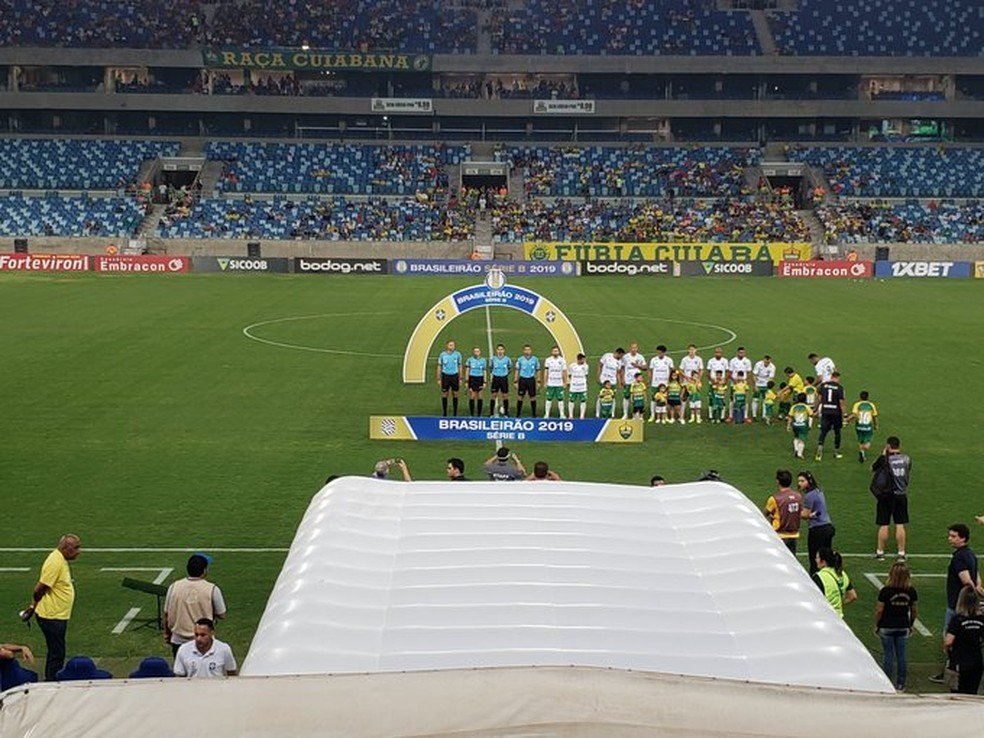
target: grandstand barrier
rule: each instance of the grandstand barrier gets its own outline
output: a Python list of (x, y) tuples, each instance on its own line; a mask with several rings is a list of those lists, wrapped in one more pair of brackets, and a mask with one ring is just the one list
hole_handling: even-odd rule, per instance
[(778, 264), (778, 277), (805, 278), (842, 278), (855, 279), (872, 278), (874, 261), (825, 260), (799, 262), (789, 261)]

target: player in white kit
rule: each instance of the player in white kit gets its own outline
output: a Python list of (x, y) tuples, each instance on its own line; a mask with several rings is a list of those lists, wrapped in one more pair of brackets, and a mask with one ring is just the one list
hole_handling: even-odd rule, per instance
[(545, 407), (544, 418), (550, 417), (552, 401), (557, 400), (560, 419), (565, 418), (564, 405), (565, 388), (568, 380), (567, 373), (567, 362), (560, 354), (560, 347), (554, 346), (551, 350), (551, 355), (544, 360), (544, 384), (546, 388), (545, 397)]
[(774, 380), (776, 371), (776, 367), (770, 355), (765, 355), (762, 359), (755, 363), (752, 370), (755, 386), (752, 402), (752, 418), (757, 417), (760, 404), (762, 409), (762, 418), (766, 419), (765, 403), (765, 399), (768, 388), (768, 383)]
[(635, 381), (635, 374), (640, 372), (645, 373), (647, 366), (644, 356), (638, 352), (638, 343), (634, 342), (630, 344), (629, 352), (622, 357), (622, 363), (620, 383), (623, 388), (623, 418), (630, 418), (630, 391), (632, 383)]
[(587, 403), (587, 393), (588, 377), (590, 373), (590, 367), (587, 363), (584, 354), (578, 354), (576, 361), (568, 366), (568, 377), (569, 381), (568, 392), (568, 418), (574, 419), (575, 415), (575, 404), (579, 405), (579, 418), (584, 420)]
[(661, 385), (668, 385), (674, 366), (674, 362), (672, 358), (666, 355), (666, 346), (661, 344), (656, 347), (656, 355), (650, 360), (649, 365), (651, 376), (651, 388), (652, 390), (650, 403), (651, 407), (650, 422), (654, 422), (656, 414), (656, 401), (654, 396), (657, 388)]
[[(598, 384), (600, 389), (603, 386), (605, 381), (609, 381), (612, 388), (617, 388), (619, 384), (619, 371), (621, 367), (621, 361), (626, 351), (620, 347), (613, 352), (607, 352), (600, 358), (598, 366)], [(600, 398), (596, 400), (596, 418), (601, 416)]]
[(821, 358), (815, 353), (811, 353), (808, 357), (809, 361), (813, 364), (816, 374), (816, 382), (818, 386), (826, 382), (829, 382), (832, 374), (837, 370), (833, 360), (828, 357)]

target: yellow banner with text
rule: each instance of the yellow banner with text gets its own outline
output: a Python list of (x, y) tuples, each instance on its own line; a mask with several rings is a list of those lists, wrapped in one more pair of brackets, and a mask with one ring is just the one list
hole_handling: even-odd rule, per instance
[(524, 255), (527, 260), (604, 261), (714, 261), (729, 262), (770, 261), (776, 264), (788, 260), (808, 260), (811, 256), (812, 248), (810, 243), (774, 242), (746, 243), (714, 243), (710, 242), (688, 243), (613, 243), (591, 242), (525, 242)]

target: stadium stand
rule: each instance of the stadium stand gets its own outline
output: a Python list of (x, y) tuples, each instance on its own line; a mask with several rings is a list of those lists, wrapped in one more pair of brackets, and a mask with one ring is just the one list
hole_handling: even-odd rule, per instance
[(261, 200), (202, 199), (191, 208), (175, 208), (160, 222), (159, 235), (169, 238), (237, 238), (350, 240), (418, 241), (423, 240), (464, 240), (474, 237), (474, 211), (452, 205), (445, 206), (411, 199), (397, 200), (372, 199), (358, 201), (342, 197), (321, 199), (315, 198), (298, 201), (281, 197)]
[(499, 17), (493, 28), (492, 37), (493, 50), (498, 54), (639, 55), (754, 55), (760, 52), (753, 25), (748, 13), (717, 10), (714, 0), (669, 0), (655, 4), (644, 0), (530, 0), (522, 7), (511, 7)]
[(222, 3), (207, 31), (208, 39), (212, 44), (256, 47), (309, 45), (315, 48), (338, 50), (370, 51), (398, 49), (403, 52), (468, 54), (476, 51), (476, 16), (473, 10), (455, 8), (435, 0), (336, 0), (319, 3), (271, 3), (258, 0)]
[(905, 198), (970, 197), (984, 197), (984, 148), (940, 148), (935, 146), (914, 148), (902, 147), (792, 147), (787, 152), (790, 160), (805, 162), (823, 169), (835, 194), (851, 197), (898, 197)]
[(3, 0), (0, 4), (0, 46), (31, 46), (133, 48), (186, 48), (199, 35), (204, 19), (199, 0), (173, 0), (163, 13), (160, 4), (145, 0), (100, 0), (96, 2), (73, 0), (62, 2), (27, 0)]
[(496, 208), (492, 216), (493, 237), (496, 242), (522, 242), (528, 240), (563, 241), (617, 241), (632, 242), (692, 240), (722, 242), (795, 241), (809, 240), (809, 228), (793, 209), (779, 204), (735, 201), (716, 201), (670, 202), (665, 200), (641, 202), (611, 201), (588, 202), (564, 200), (549, 202), (535, 200), (527, 203), (507, 203)]
[(37, 189), (42, 190), (65, 189), (118, 189), (132, 181), (144, 160), (177, 154), (180, 145), (176, 142), (132, 140), (18, 139), (0, 139), (0, 189)]
[(797, 12), (775, 12), (770, 17), (770, 25), (779, 53), (809, 56), (984, 56), (984, 8), (978, 0), (949, 0), (940, 3), (915, 0), (799, 0)]
[(528, 194), (536, 196), (651, 197), (661, 197), (670, 194), (686, 197), (717, 197), (739, 194), (742, 180), (742, 167), (758, 163), (759, 150), (694, 146), (685, 148), (533, 147), (517, 147), (504, 152), (500, 157), (523, 169)]
[(144, 212), (136, 200), (123, 197), (56, 196), (30, 197), (19, 195), (0, 196), (0, 236), (78, 236), (123, 237), (133, 235), (144, 217)]
[(892, 203), (874, 201), (859, 203), (842, 203), (818, 208), (816, 213), (824, 227), (828, 243), (857, 244), (890, 242), (909, 243), (984, 243), (984, 205), (975, 201), (959, 204), (951, 201), (931, 202), (924, 204), (918, 202)]
[(469, 148), (461, 146), (390, 146), (212, 142), (205, 148), (208, 159), (228, 161), (228, 168), (218, 187), (223, 192), (249, 192), (390, 195), (414, 195), (420, 193), (430, 193), (447, 188), (447, 177), (443, 169), (444, 165), (461, 163), (466, 157)]

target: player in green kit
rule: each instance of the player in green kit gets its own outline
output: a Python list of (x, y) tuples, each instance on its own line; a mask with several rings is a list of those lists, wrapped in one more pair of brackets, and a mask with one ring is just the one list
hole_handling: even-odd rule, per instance
[(683, 386), (681, 380), (681, 374), (678, 370), (671, 372), (670, 379), (666, 386), (668, 413), (668, 422), (671, 424), (677, 421), (681, 424), (685, 423), (682, 410), (683, 394)]
[(813, 414), (812, 408), (806, 404), (806, 394), (801, 392), (797, 397), (797, 402), (791, 406), (787, 421), (787, 430), (793, 432), (793, 444), (794, 454), (797, 458), (804, 459), (804, 451), (810, 426), (810, 420)]
[(766, 386), (763, 401), (764, 420), (767, 425), (771, 425), (774, 415), (775, 407), (777, 399), (777, 394), (775, 390), (775, 381), (769, 381)]
[(610, 380), (605, 380), (598, 394), (598, 417), (606, 419), (612, 418), (614, 413), (615, 393)]
[(630, 396), (632, 415), (633, 418), (642, 418), (644, 414), (647, 389), (642, 372), (636, 372), (634, 381), (630, 384)]
[(710, 409), (709, 418), (711, 423), (721, 423), (724, 418), (727, 394), (727, 383), (722, 372), (717, 372), (712, 381), (710, 389)]
[(866, 453), (870, 446), (874, 431), (878, 425), (878, 410), (874, 403), (869, 400), (869, 394), (866, 390), (859, 393), (859, 400), (854, 404), (850, 413), (845, 420), (849, 422), (854, 419), (859, 448), (859, 462), (864, 463), (866, 459)]
[(512, 360), (506, 354), (504, 345), (498, 344), (490, 361), (491, 376), (490, 417), (499, 414), (509, 416), (509, 375), (512, 368)]
[(702, 383), (699, 376), (694, 376), (685, 386), (685, 398), (690, 415), (689, 422), (694, 423), (702, 423), (702, 419), (701, 415), (702, 409)]
[[(816, 407), (817, 395), (817, 391), (818, 391), (815, 378), (811, 376), (807, 376), (805, 379), (805, 383), (803, 391), (806, 396), (806, 402), (811, 408)], [(811, 415), (810, 422), (811, 429), (813, 425), (813, 418)]]

